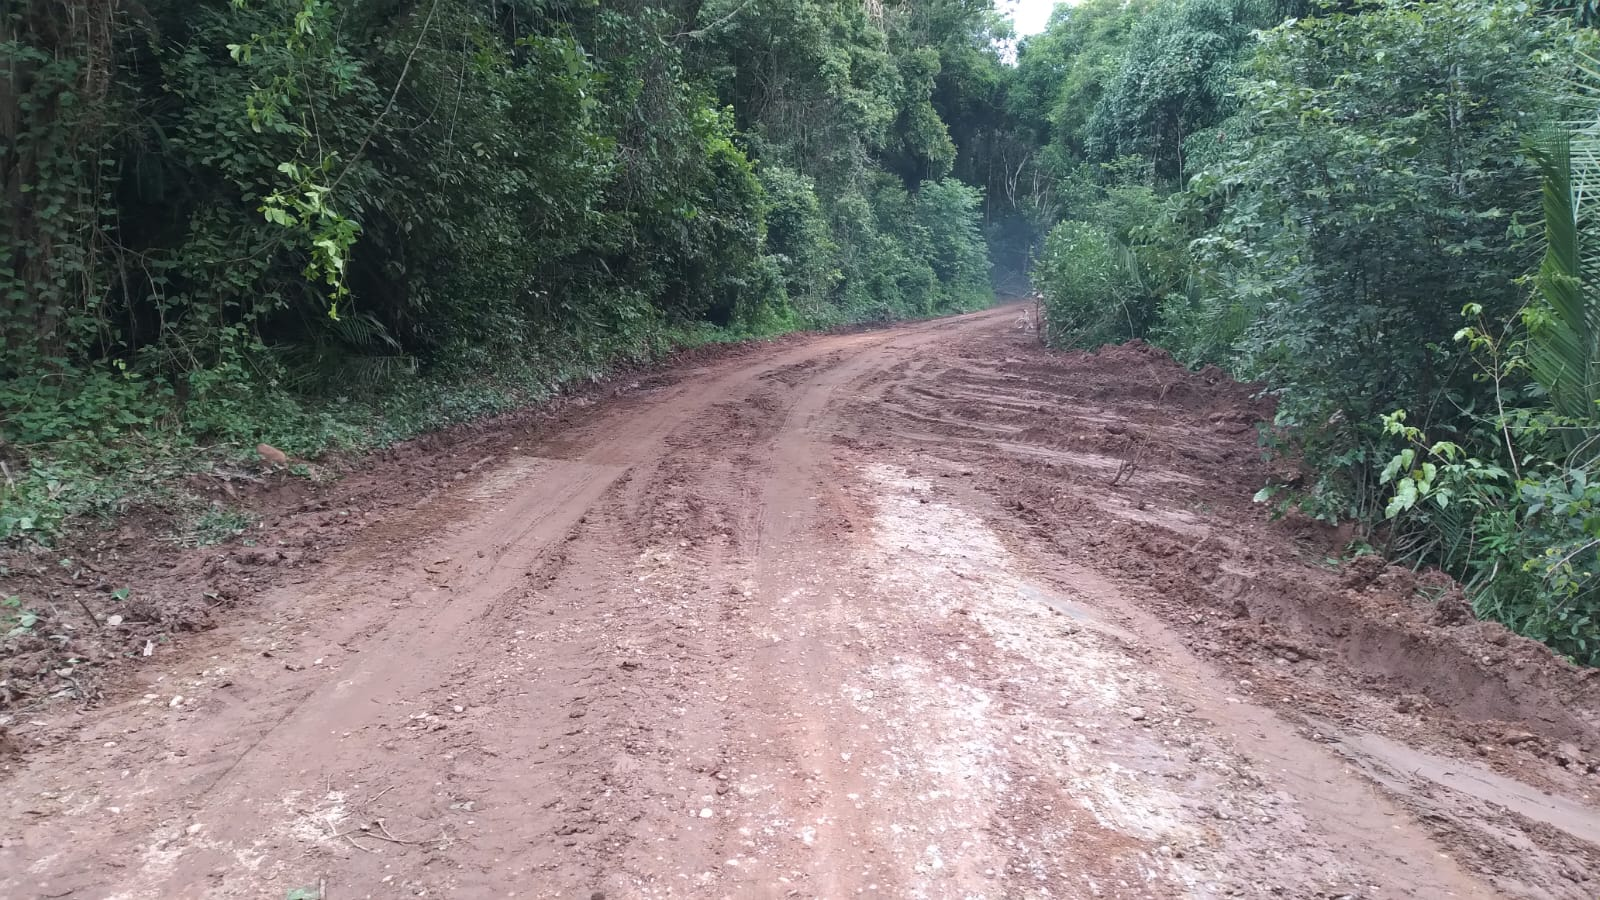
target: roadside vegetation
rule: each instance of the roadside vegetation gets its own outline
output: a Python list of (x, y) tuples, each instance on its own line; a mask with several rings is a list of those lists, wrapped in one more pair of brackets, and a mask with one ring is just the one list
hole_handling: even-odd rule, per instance
[(1322, 520), (1363, 522), (1366, 547), (1416, 565), (1438, 565), (1466, 582), (1479, 616), (1497, 619), (1583, 663), (1600, 664), (1600, 392), (1600, 310), (1588, 216), (1599, 97), (1590, 6), (1550, 8), (1490, 0), (1308, 4), (1231, 0), (1092, 1), (1058, 13), (1048, 32), (1023, 44), (1011, 110), (1016, 135), (1037, 145), (1033, 215), (1042, 237), (1034, 277), (1043, 292), (1047, 338), (1058, 346), (1089, 346), (1138, 338), (1160, 344), (1188, 365), (1216, 364), (1274, 395), (1278, 412), (1262, 433), (1266, 447), (1301, 461), (1300, 472), (1262, 490), (1260, 500)]

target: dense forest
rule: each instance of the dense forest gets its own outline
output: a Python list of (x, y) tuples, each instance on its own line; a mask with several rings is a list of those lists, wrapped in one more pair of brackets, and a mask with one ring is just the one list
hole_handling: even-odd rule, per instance
[[(1303, 0), (1091, 0), (1057, 8), (1046, 32), (1017, 41), (989, 0), (356, 0), (20, 0), (1, 19), (0, 214), (0, 539), (46, 539), (68, 521), (160, 498), (197, 460), (244, 459), (264, 440), (298, 457), (370, 447), (527, 404), (615, 366), (698, 343), (974, 309), (1031, 281), (1043, 294), (1043, 337), (1064, 349), (1142, 338), (1192, 366), (1216, 365), (1276, 397), (1276, 418), (1261, 427), (1264, 449), (1294, 463), (1259, 496), (1277, 512), (1362, 523), (1357, 548), (1447, 570), (1467, 583), (1477, 609), (1586, 662), (1600, 661), (1600, 479), (1591, 478), (1600, 428), (1600, 312), (1584, 205), (1593, 186), (1600, 76), (1589, 57), (1596, 6), (1495, 1), (1314, 3)], [(234, 520), (211, 508), (198, 511), (192, 540), (226, 534)]]

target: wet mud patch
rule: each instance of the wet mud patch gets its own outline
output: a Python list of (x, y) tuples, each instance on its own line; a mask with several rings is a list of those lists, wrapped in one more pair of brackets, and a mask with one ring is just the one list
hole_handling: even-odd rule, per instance
[[(1580, 669), (1496, 624), (1473, 620), (1454, 583), (1438, 573), (1415, 575), (1369, 558), (1343, 564), (1331, 535), (1271, 520), (1250, 497), (1268, 478), (1254, 424), (1270, 417), (1271, 402), (1215, 370), (1188, 372), (1161, 350), (1138, 343), (1089, 353), (1047, 351), (1021, 335), (993, 331), (967, 336), (962, 349), (922, 374), (937, 383), (912, 387), (885, 378), (855, 404), (852, 438), (865, 447), (897, 448), (912, 467), (955, 492), (974, 490), (991, 498), (999, 512), (990, 521), (1016, 547), (1033, 548), (1100, 573), (1183, 638), (1186, 647), (1232, 674), (1249, 700), (1269, 705), (1308, 734), (1318, 733), (1314, 719), (1345, 734), (1368, 733), (1447, 759), (1457, 759), (1593, 810), (1600, 803), (1600, 672)], [(1510, 892), (1535, 896), (1590, 896), (1589, 876), (1567, 877), (1600, 862), (1595, 845), (1488, 800), (1475, 800), (1511, 825), (1443, 832), (1441, 839)], [(1040, 409), (1031, 417), (1004, 410), (1005, 433), (992, 431), (997, 414), (973, 398), (1009, 387)], [(1505, 836), (1543, 829), (1549, 838), (1536, 853)], [(1473, 817), (1441, 802), (1426, 810), (1409, 800), (1424, 815)], [(1460, 792), (1428, 780), (1438, 796)]]
[[(1260, 768), (1208, 719), (1202, 698), (1166, 678), (1139, 634), (1102, 607), (1100, 597), (1078, 596), (1027, 575), (1028, 565), (987, 522), (964, 509), (933, 478), (879, 463), (862, 471), (876, 489), (873, 549), (877, 596), (898, 598), (907, 629), (919, 632), (924, 649), (935, 641), (934, 667), (901, 665), (894, 676), (853, 688), (853, 697), (869, 696), (862, 712), (905, 734), (915, 721), (926, 735), (960, 735), (957, 745), (924, 747), (932, 763), (894, 762), (896, 778), (928, 771), (955, 773), (993, 798), (988, 812), (967, 810), (963, 822), (986, 815), (985, 829), (1011, 849), (1002, 872), (1048, 896), (1339, 896), (1390, 880), (1323, 830), (1327, 798), (1302, 794), (1290, 803), (1273, 773)], [(1400, 896), (1423, 896), (1398, 883)], [(921, 684), (904, 690), (907, 677)]]

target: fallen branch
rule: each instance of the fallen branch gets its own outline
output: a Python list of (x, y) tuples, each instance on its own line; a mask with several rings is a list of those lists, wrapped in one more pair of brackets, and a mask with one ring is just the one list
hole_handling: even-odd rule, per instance
[(1142, 440), (1136, 440), (1133, 449), (1133, 453), (1131, 457), (1126, 456), (1121, 460), (1117, 473), (1110, 482), (1110, 486), (1115, 487), (1124, 482), (1130, 482), (1137, 469), (1146, 448), (1146, 442)]
[(98, 628), (104, 627), (100, 621), (80, 596), (75, 593), (73, 598), (80, 607), (91, 622)]
[[(376, 819), (370, 824), (364, 824), (345, 832), (333, 831), (330, 826), (331, 835), (336, 838), (345, 838), (355, 844), (354, 835), (405, 845), (421, 845), (449, 843), (448, 835), (441, 833), (438, 837), (430, 839), (411, 839), (398, 837), (389, 832), (382, 819)], [(368, 848), (361, 847), (368, 852), (376, 852)]]

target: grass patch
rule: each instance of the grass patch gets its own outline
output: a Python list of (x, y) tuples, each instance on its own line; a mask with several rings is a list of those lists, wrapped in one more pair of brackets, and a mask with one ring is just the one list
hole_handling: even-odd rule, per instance
[(185, 546), (204, 547), (219, 544), (243, 534), (256, 521), (256, 517), (242, 509), (226, 506), (212, 506), (186, 522), (183, 527), (182, 538)]

